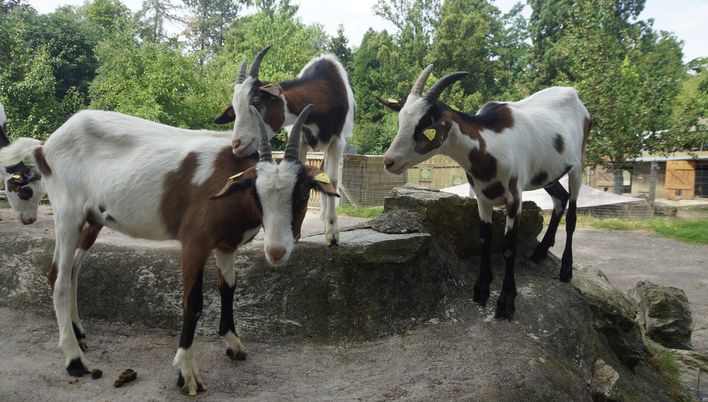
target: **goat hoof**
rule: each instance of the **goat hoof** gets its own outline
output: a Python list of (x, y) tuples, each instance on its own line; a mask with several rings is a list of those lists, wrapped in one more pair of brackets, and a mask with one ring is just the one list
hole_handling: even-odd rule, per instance
[(548, 249), (542, 250), (539, 245), (534, 251), (530, 257), (529, 259), (533, 262), (538, 264), (546, 260), (547, 259)]
[(87, 373), (91, 371), (85, 366), (81, 360), (81, 358), (77, 357), (70, 362), (66, 369), (69, 375), (76, 377), (82, 377), (85, 372)]
[(180, 393), (191, 396), (196, 396), (198, 391), (207, 391), (198, 373), (192, 373), (189, 381), (186, 381), (184, 377), (180, 371), (178, 378), (177, 384), (180, 389)]
[(479, 303), (483, 307), (485, 307), (490, 296), (490, 292), (489, 283), (483, 282), (485, 281), (478, 280), (474, 286), (473, 302)]
[(235, 353), (234, 352), (232, 348), (227, 348), (226, 353), (232, 360), (238, 360), (243, 361), (247, 360), (247, 355), (243, 350), (239, 350), (239, 352)]
[(512, 321), (515, 310), (515, 299), (516, 295), (502, 290), (502, 291), (497, 302), (497, 307), (495, 315), (495, 319), (504, 318), (510, 321)]

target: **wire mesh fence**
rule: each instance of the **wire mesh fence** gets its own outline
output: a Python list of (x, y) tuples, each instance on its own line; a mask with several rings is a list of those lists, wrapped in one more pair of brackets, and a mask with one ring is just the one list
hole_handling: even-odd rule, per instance
[[(604, 218), (617, 218), (633, 220), (642, 220), (653, 216), (654, 203), (668, 200), (705, 198), (708, 203), (708, 151), (703, 155), (681, 155), (668, 158), (644, 158), (619, 166), (596, 166), (586, 168), (578, 202), (578, 212)], [(409, 183), (417, 184), (466, 196), (471, 196), (465, 172), (457, 163), (447, 156), (437, 155), (399, 175), (388, 174), (384, 169), (383, 156), (345, 154), (341, 161), (338, 188), (340, 196), (339, 204), (357, 207), (380, 207), (393, 188)], [(535, 201), (543, 210), (551, 210), (553, 206), (551, 199), (543, 189), (523, 192), (523, 199)], [(323, 153), (309, 153), (308, 163), (321, 166), (323, 158)], [(310, 207), (319, 208), (319, 194), (312, 193)], [(567, 178), (560, 182), (567, 188)]]

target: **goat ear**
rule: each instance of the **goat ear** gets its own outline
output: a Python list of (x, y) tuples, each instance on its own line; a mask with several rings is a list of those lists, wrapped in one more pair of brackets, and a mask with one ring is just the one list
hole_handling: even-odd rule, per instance
[(243, 189), (253, 187), (253, 180), (255, 176), (255, 167), (253, 167), (243, 172), (230, 177), (226, 184), (220, 192), (215, 195), (209, 197), (210, 200), (218, 199), (234, 193), (235, 192)]
[(214, 121), (215, 124), (226, 124), (235, 121), (235, 114), (234, 109), (232, 105), (229, 106), (223, 109), (223, 113), (216, 119)]
[(315, 166), (311, 165), (303, 165), (307, 176), (310, 188), (321, 192), (326, 194), (330, 196), (334, 196), (339, 197), (339, 195), (336, 191), (336, 189), (327, 175), (323, 173), (320, 169)]
[(391, 99), (385, 100), (377, 96), (374, 97), (381, 103), (396, 112), (398, 112), (404, 107), (405, 103), (405, 101), (400, 101), (400, 102), (394, 99)]
[(440, 147), (447, 137), (448, 133), (452, 126), (452, 120), (447, 116), (443, 116), (439, 121), (423, 130), (415, 146), (415, 152), (424, 155), (437, 148)]
[(262, 96), (269, 96), (278, 98), (283, 92), (281, 86), (277, 83), (262, 82), (263, 85), (259, 87)]

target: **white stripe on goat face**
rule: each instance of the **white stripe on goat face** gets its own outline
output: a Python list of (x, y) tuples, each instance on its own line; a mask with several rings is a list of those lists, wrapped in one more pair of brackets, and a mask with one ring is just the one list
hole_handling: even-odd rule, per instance
[(280, 265), (287, 261), (294, 245), (294, 241), (292, 225), (293, 221), (292, 200), (293, 192), (302, 168), (301, 164), (297, 161), (284, 160), (279, 164), (272, 162), (259, 162), (256, 169), (256, 188), (262, 208), (262, 219), (264, 231), (264, 247), (267, 260), (271, 265)]
[[(250, 108), (253, 83), (254, 79), (249, 76), (240, 84), (236, 84), (234, 88), (234, 95), (232, 101), (232, 105), (234, 109), (235, 117), (232, 139), (233, 153), (238, 156), (244, 157), (256, 152), (259, 146), (259, 139), (257, 134), (260, 132), (258, 120), (252, 114)], [(273, 137), (270, 131), (270, 127), (266, 126), (269, 137)]]
[[(399, 128), (395, 138), (385, 155), (385, 160), (389, 159), (394, 162), (389, 172), (397, 174), (401, 173), (406, 169), (429, 158), (432, 155), (419, 155), (415, 151), (416, 142), (414, 138), (414, 131), (431, 107), (429, 103), (423, 98), (419, 96), (411, 94), (407, 99), (404, 107), (400, 110), (398, 118), (398, 124)], [(432, 125), (435, 122), (431, 121), (423, 122), (425, 127)]]

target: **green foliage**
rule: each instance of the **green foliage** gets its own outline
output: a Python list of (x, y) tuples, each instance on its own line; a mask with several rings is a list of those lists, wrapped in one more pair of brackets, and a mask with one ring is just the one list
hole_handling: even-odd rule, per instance
[(134, 31), (128, 30), (101, 44), (96, 51), (101, 63), (96, 79), (91, 83), (90, 92), (92, 100), (91, 109), (112, 110), (169, 125), (195, 129), (207, 126), (214, 112), (204, 100), (201, 94), (207, 93), (202, 70), (195, 67), (196, 61), (192, 55), (185, 56), (180, 47), (175, 47), (168, 43), (139, 43), (135, 38)]
[(680, 367), (676, 360), (677, 353), (670, 350), (662, 349), (657, 349), (646, 347), (649, 355), (647, 361), (651, 367), (659, 373), (661, 382), (668, 388), (671, 395), (676, 402), (692, 402), (694, 399), (689, 395), (684, 392), (684, 388), (680, 378)]
[[(568, 72), (560, 72), (556, 83), (575, 86), (593, 121), (593, 127), (588, 139), (586, 158), (588, 164), (608, 163), (618, 165), (629, 159), (640, 156), (643, 150), (651, 152), (667, 152), (676, 148), (671, 138), (666, 138), (658, 132), (670, 128), (668, 120), (673, 100), (678, 90), (681, 67), (681, 51), (674, 38), (664, 35), (659, 38), (646, 26), (629, 27), (618, 30), (614, 15), (607, 12), (613, 0), (601, 0), (579, 7), (574, 15), (575, 24), (568, 27), (565, 35), (557, 43), (554, 57), (563, 59)], [(662, 46), (671, 49), (661, 53), (657, 48)], [(674, 41), (671, 47), (664, 42)]]
[(225, 45), (221, 55), (217, 58), (217, 62), (224, 70), (232, 91), (240, 64), (244, 58), (251, 62), (258, 52), (267, 46), (273, 46), (261, 63), (260, 74), (261, 79), (273, 82), (278, 82), (296, 77), (305, 64), (314, 57), (324, 52), (327, 47), (328, 38), (321, 24), (306, 25), (300, 19), (289, 16), (287, 10), (280, 9), (271, 15), (263, 12), (239, 19), (234, 21), (226, 37)]
[(111, 31), (120, 20), (128, 18), (130, 14), (129, 9), (119, 0), (93, 0), (89, 5), (87, 9), (87, 15), (91, 23), (102, 27), (107, 30)]
[(0, 35), (5, 39), (0, 48), (3, 57), (0, 61), (0, 99), (5, 107), (9, 125), (14, 136), (22, 136), (42, 139), (61, 125), (70, 116), (83, 106), (83, 95), (74, 87), (65, 88), (61, 98), (57, 97), (57, 80), (55, 76), (55, 69), (62, 66), (63, 60), (58, 56), (52, 56), (52, 44), (29, 43), (26, 39), (28, 32), (37, 27), (31, 25), (35, 22), (36, 12), (30, 8), (23, 10), (18, 7), (6, 14), (0, 14)]

